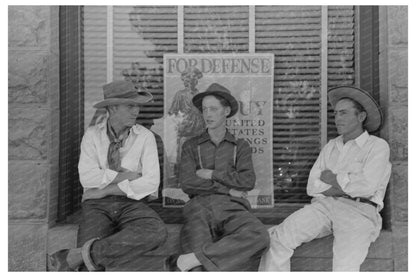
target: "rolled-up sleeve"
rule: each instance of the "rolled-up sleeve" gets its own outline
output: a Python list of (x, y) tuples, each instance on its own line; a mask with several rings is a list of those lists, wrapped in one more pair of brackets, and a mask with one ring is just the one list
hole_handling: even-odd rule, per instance
[(78, 165), (79, 176), (81, 184), (84, 188), (104, 188), (113, 181), (116, 176), (117, 176), (118, 172), (110, 169), (104, 169), (100, 167), (99, 159), (97, 154), (98, 152), (94, 143), (93, 135), (91, 130), (87, 130), (82, 140), (81, 144), (81, 148), (80, 159)]
[[(143, 150), (142, 154), (140, 158), (140, 162), (142, 170), (142, 176), (139, 178), (131, 181), (125, 180), (119, 183), (118, 184), (119, 188), (126, 194), (128, 198), (139, 200), (157, 191), (159, 186), (160, 180), (160, 173), (158, 155), (156, 141), (153, 134), (149, 132), (146, 136), (143, 146)], [(134, 148), (130, 151), (140, 151), (140, 149), (134, 149)]]
[(391, 169), (391, 163), (389, 162), (390, 150), (388, 144), (383, 139), (374, 144), (362, 166), (362, 168), (356, 172), (342, 172), (337, 175), (337, 180), (343, 191), (353, 197), (372, 197), (377, 189), (378, 190), (380, 185), (386, 186), (389, 180)]

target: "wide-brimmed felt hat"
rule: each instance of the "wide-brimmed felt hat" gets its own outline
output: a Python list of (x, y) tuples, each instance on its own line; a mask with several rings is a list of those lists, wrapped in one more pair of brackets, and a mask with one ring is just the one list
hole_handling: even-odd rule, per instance
[(383, 118), (382, 111), (380, 107), (373, 97), (366, 91), (362, 89), (354, 87), (348, 86), (340, 86), (328, 90), (328, 95), (329, 101), (334, 109), (336, 104), (341, 98), (349, 98), (354, 100), (361, 104), (365, 110), (367, 114), (367, 118), (363, 126), (368, 132), (372, 132), (378, 130), (381, 126), (383, 122)]
[(127, 104), (125, 105), (132, 104), (136, 104), (134, 105), (146, 103), (152, 100), (153, 96), (148, 92), (144, 91), (140, 91), (136, 88), (132, 82), (126, 81), (120, 80), (122, 81), (114, 81), (103, 86), (104, 100), (99, 102), (94, 105), (94, 108), (102, 108), (110, 105)]
[(231, 111), (227, 118), (233, 116), (238, 110), (239, 105), (238, 104), (237, 100), (232, 96), (230, 91), (228, 89), (221, 85), (217, 83), (212, 83), (204, 92), (196, 94), (192, 99), (193, 104), (202, 112), (202, 101), (205, 96), (211, 95), (215, 95), (223, 98), (228, 101), (229, 104), (231, 108)]

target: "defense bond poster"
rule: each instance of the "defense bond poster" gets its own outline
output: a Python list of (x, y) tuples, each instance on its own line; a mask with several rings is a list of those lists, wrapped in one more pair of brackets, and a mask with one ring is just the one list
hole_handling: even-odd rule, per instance
[(178, 175), (179, 163), (183, 143), (188, 139), (205, 131), (205, 124), (202, 115), (193, 105), (191, 100), (193, 96), (206, 90), (208, 86), (215, 82), (229, 89), (239, 103), (239, 111), (232, 117), (227, 119), (226, 126), (231, 134), (244, 139), (251, 145), (252, 157), (256, 175), (256, 181), (255, 188), (249, 192), (247, 198), (254, 208), (273, 207), (273, 195), (272, 157), (273, 149), (273, 126), (272, 122), (273, 112), (273, 80), (274, 58), (273, 54), (164, 54), (164, 123), (163, 138), (166, 155), (164, 165), (164, 179), (163, 198), (165, 207), (174, 207), (181, 206), (190, 198), (181, 190)]

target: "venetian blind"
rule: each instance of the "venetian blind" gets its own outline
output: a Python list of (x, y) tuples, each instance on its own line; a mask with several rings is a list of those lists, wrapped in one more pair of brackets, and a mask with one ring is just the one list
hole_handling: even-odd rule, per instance
[(184, 6), (184, 53), (190, 53), (201, 52), (205, 53), (230, 52), (248, 52), (249, 42), (249, 10), (248, 6)]
[[(297, 203), (308, 202), (309, 198), (306, 194), (306, 185), (310, 169), (320, 152), (320, 143), (321, 75), (321, 6), (256, 6), (255, 14), (256, 20), (256, 52), (271, 52), (275, 54), (274, 116), (274, 149), (273, 153), (274, 167), (274, 180), (275, 202), (280, 203)], [(350, 84), (354, 84), (354, 7), (337, 7), (329, 6), (328, 11), (328, 87)], [(328, 119), (328, 137), (336, 136), (332, 110), (329, 106)]]
[[(84, 11), (84, 22), (85, 30), (84, 34), (85, 56), (85, 109), (86, 127), (90, 124), (92, 118), (98, 116), (105, 111), (100, 111), (94, 115), (95, 111), (92, 107), (93, 103), (102, 99), (102, 85), (113, 80), (130, 80), (141, 90), (149, 91), (154, 97), (154, 101), (143, 106), (140, 113), (143, 124), (151, 124), (153, 119), (163, 117), (163, 53), (177, 53), (177, 7), (173, 6), (113, 6), (110, 13), (107, 6), (85, 6)], [(107, 81), (107, 66), (111, 66), (112, 73), (112, 79)], [(108, 65), (109, 57), (113, 64)], [(112, 22), (111, 26), (107, 27), (108, 22)], [(108, 52), (109, 46), (112, 51)]]
[[(328, 88), (344, 85), (355, 85), (355, 11), (353, 6), (329, 6), (328, 9)], [(328, 102), (328, 140), (337, 136), (337, 132), (335, 127), (333, 109)]]
[(119, 76), (127, 80), (134, 82), (140, 89), (149, 91), (154, 96), (154, 101), (150, 103), (145, 104), (141, 111), (142, 123), (148, 123), (153, 119), (163, 117), (163, 53), (177, 53), (177, 6), (114, 6), (114, 72), (115, 78)]
[(257, 6), (255, 11), (256, 21), (256, 52), (270, 52), (275, 54), (274, 104), (273, 139), (274, 147), (273, 153), (274, 169), (274, 185), (275, 199), (276, 203), (304, 202), (308, 200), (305, 191), (305, 186), (310, 169), (319, 152), (320, 144), (320, 97), (321, 47), (321, 6)]
[(84, 15), (82, 19), (84, 28), (83, 36), (84, 58), (84, 85), (85, 89), (84, 98), (84, 126), (85, 130), (89, 126), (95, 115), (95, 109), (92, 108), (93, 104), (103, 98), (102, 86), (107, 82), (107, 10), (107, 6), (85, 6), (83, 10)]

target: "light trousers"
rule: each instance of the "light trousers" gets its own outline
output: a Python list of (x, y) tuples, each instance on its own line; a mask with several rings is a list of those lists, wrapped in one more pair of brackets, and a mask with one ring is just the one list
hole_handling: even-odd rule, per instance
[(368, 204), (342, 198), (327, 197), (321, 199), (313, 198), (312, 203), (295, 212), (278, 225), (270, 228), (269, 232), (271, 240), (269, 249), (262, 257), (258, 271), (290, 271), (290, 259), (293, 254), (295, 249), (303, 243), (332, 234), (334, 235), (333, 250), (333, 271), (359, 271), (360, 267), (367, 255), (370, 244), (378, 237), (381, 227), (381, 218), (376, 208)]

